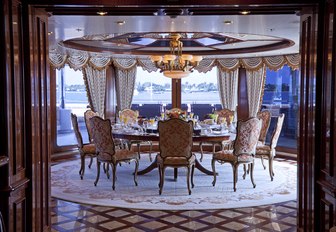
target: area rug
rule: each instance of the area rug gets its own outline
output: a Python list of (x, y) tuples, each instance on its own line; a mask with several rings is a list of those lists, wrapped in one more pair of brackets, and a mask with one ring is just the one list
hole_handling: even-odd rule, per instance
[[(144, 175), (138, 176), (138, 186), (135, 186), (133, 180), (134, 162), (130, 164), (123, 164), (117, 168), (117, 178), (115, 191), (112, 190), (112, 181), (101, 171), (100, 179), (96, 187), (94, 185), (96, 174), (96, 165), (95, 160), (90, 170), (86, 165), (85, 175), (82, 181), (78, 173), (80, 164), (79, 160), (73, 161), (68, 161), (52, 166), (51, 179), (51, 193), (52, 197), (79, 203), (107, 206), (140, 209), (165, 210), (187, 210), (220, 209), (247, 207), (278, 203), (296, 199), (296, 166), (287, 162), (274, 162), (274, 170), (275, 174), (274, 181), (271, 181), (267, 169), (264, 170), (259, 160), (256, 160), (254, 178), (256, 185), (254, 189), (248, 175), (246, 179), (242, 179), (243, 167), (239, 167), (237, 191), (233, 192), (233, 178), (231, 165), (227, 164), (222, 165), (218, 164), (215, 166), (218, 173), (217, 182), (215, 187), (212, 186), (213, 177), (202, 173), (196, 169), (194, 175), (194, 181), (195, 185), (190, 196), (188, 194), (186, 180), (186, 170), (180, 167), (177, 181), (173, 181), (173, 169), (167, 168), (162, 195), (159, 195), (159, 190), (158, 185), (159, 177), (157, 169), (154, 170)], [(146, 155), (141, 157), (139, 171), (148, 166), (150, 162)], [(201, 164), (205, 167), (211, 170), (211, 159), (210, 155), (206, 155)], [(90, 160), (86, 160), (87, 164)]]

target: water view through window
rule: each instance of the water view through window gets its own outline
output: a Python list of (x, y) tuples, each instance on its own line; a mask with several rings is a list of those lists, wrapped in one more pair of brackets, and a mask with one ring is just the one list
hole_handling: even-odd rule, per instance
[[(278, 71), (273, 71), (267, 70), (266, 75), (265, 87), (262, 105), (262, 109), (270, 110), (272, 114), (272, 119), (266, 142), (270, 140), (276, 121), (276, 117), (281, 113), (285, 113), (285, 119), (278, 145), (285, 147), (296, 149), (297, 145), (296, 141), (298, 132), (299, 71), (294, 71), (286, 65)], [(83, 79), (82, 72), (73, 70), (66, 66), (63, 70), (57, 71), (56, 79), (57, 135), (57, 145), (61, 146), (77, 144), (72, 129), (70, 114), (75, 113), (78, 117), (80, 129), (85, 143), (88, 141), (86, 128), (83, 118), (83, 114), (87, 110), (88, 102)], [(132, 109), (139, 110), (140, 116), (149, 118), (159, 116), (161, 111), (171, 108), (172, 94), (171, 79), (163, 76), (161, 72), (154, 72), (150, 73), (138, 67), (132, 105)], [(195, 71), (188, 77), (182, 79), (182, 108), (195, 114), (202, 120), (206, 114), (221, 109), (219, 94), (217, 86), (217, 69), (215, 68), (206, 73), (199, 73)]]
[(88, 136), (84, 120), (84, 113), (87, 109), (88, 101), (83, 78), (81, 71), (75, 71), (68, 66), (66, 66), (61, 70), (56, 70), (56, 93), (57, 133), (57, 145), (60, 146), (73, 145), (77, 143), (72, 127), (70, 114), (73, 113), (77, 115), (79, 127), (83, 138), (83, 142), (86, 143), (88, 142)]

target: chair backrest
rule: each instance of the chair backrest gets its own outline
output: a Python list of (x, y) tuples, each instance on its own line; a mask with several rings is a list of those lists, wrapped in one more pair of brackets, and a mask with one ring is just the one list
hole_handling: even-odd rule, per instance
[(256, 150), (256, 147), (260, 133), (261, 127), (261, 120), (256, 117), (253, 117), (246, 120), (238, 121), (237, 128), (237, 136), (234, 143), (234, 154), (238, 156), (238, 155), (245, 154), (250, 155), (254, 155)]
[(274, 129), (271, 139), (270, 147), (273, 149), (277, 146), (277, 144), (280, 134), (283, 124), (285, 115), (283, 113), (278, 117), (277, 122), (277, 123)]
[(71, 113), (71, 119), (73, 128), (77, 142), (79, 148), (82, 148), (83, 146), (83, 141), (81, 133), (79, 129), (77, 117), (75, 114)]
[(95, 116), (90, 119), (90, 121), (92, 132), (93, 140), (96, 147), (96, 149), (98, 153), (98, 158), (106, 160), (111, 160), (113, 155), (115, 154), (115, 147), (112, 135), (112, 131), (111, 122), (109, 119), (103, 119), (99, 116)]
[(225, 121), (228, 126), (232, 122), (234, 115), (234, 111), (227, 109), (223, 109), (219, 111), (214, 111), (216, 112), (214, 113), (218, 115), (217, 119), (217, 123), (221, 124), (222, 120), (226, 120)]
[(191, 149), (192, 151), (193, 139), (192, 140), (193, 132), (193, 122), (191, 121), (186, 122), (186, 121), (177, 118), (173, 118), (165, 121), (159, 121), (158, 123), (159, 139), (159, 143), (160, 155), (162, 158), (169, 157), (183, 157), (190, 158), (192, 154)]
[(88, 134), (89, 141), (92, 142), (93, 138), (92, 137), (92, 131), (90, 123), (90, 119), (95, 116), (99, 116), (99, 114), (98, 113), (91, 110), (86, 110), (84, 113), (84, 118)]
[(128, 109), (124, 109), (120, 111), (119, 112), (119, 116), (120, 120), (122, 118), (128, 118), (128, 121), (134, 123), (136, 123), (137, 119), (139, 115), (139, 112), (136, 110)]
[(260, 141), (263, 143), (265, 143), (268, 130), (270, 125), (271, 119), (271, 112), (267, 110), (263, 110), (265, 111), (258, 112), (257, 117), (262, 120), (262, 125), (260, 133), (259, 140)]

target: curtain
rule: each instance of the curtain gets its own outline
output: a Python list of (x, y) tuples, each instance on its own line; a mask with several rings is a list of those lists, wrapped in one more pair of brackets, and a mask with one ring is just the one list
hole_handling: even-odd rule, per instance
[(246, 70), (247, 78), (248, 99), (249, 107), (249, 117), (256, 117), (259, 110), (261, 106), (262, 99), (261, 99), (263, 91), (265, 78), (265, 65), (263, 65), (257, 70)]
[(91, 109), (99, 114), (99, 116), (104, 118), (105, 102), (106, 79), (106, 70), (104, 69), (100, 70), (94, 69), (94, 68), (90, 66), (86, 66), (86, 67), (82, 69), (83, 75), (84, 80), (88, 97)]
[(128, 108), (131, 108), (132, 100), (133, 96), (136, 77), (136, 65), (135, 65), (128, 69), (120, 69), (119, 67), (115, 67), (116, 81), (116, 89), (117, 97), (116, 95), (117, 101), (118, 111)]
[(234, 111), (236, 111), (238, 91), (238, 69), (230, 71), (228, 70), (224, 70), (220, 68), (218, 68), (217, 75), (218, 86), (220, 97), (222, 108), (228, 109)]

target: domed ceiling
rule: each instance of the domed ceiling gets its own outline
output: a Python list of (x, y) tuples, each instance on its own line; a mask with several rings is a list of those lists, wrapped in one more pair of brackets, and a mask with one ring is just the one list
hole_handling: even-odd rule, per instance
[(110, 16), (54, 15), (49, 18), (49, 44), (51, 49), (56, 47), (76, 49), (107, 54), (111, 55), (116, 54), (134, 55), (138, 56), (160, 54), (169, 52), (170, 33), (180, 33), (183, 46), (183, 53), (191, 53), (196, 55), (237, 58), (241, 57), (270, 56), (299, 53), (299, 16), (293, 14), (265, 15), (184, 15), (173, 17), (164, 15), (142, 16), (136, 15), (120, 16)]

